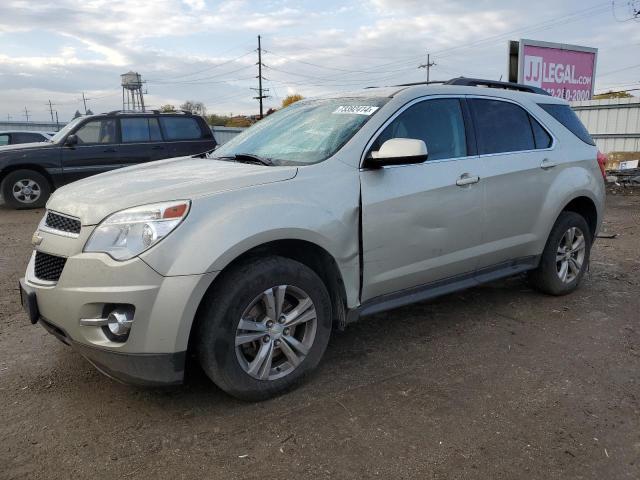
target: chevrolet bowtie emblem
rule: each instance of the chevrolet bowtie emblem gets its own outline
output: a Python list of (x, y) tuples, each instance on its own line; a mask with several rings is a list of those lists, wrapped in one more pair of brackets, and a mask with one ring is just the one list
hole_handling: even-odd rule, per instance
[(36, 231), (33, 235), (31, 241), (31, 242), (33, 246), (37, 246), (41, 244), (43, 240), (43, 237), (40, 236), (38, 231)]

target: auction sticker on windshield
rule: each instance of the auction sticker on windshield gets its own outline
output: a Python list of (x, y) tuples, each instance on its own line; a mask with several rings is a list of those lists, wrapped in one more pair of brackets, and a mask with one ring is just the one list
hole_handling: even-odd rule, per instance
[(347, 105), (343, 106), (339, 106), (332, 114), (353, 114), (364, 115), (368, 116), (373, 114), (380, 107), (371, 106)]

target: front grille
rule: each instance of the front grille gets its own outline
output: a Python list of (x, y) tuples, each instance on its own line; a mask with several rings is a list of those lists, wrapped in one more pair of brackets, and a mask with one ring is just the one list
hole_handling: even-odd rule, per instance
[(37, 251), (35, 258), (35, 276), (39, 279), (47, 281), (57, 281), (61, 275), (67, 259), (63, 257), (52, 255)]
[(47, 214), (45, 222), (45, 226), (52, 229), (74, 234), (80, 234), (81, 224), (80, 220), (72, 218), (52, 212), (47, 212)]

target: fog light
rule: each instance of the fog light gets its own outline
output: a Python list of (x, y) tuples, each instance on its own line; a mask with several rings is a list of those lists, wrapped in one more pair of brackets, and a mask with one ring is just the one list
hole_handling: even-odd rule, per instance
[(123, 337), (128, 336), (133, 320), (133, 311), (129, 308), (124, 308), (120, 307), (110, 312), (107, 318), (107, 328), (115, 337)]

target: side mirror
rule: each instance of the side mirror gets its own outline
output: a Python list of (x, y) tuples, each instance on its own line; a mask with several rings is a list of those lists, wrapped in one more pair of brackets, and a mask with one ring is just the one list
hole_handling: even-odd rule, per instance
[(372, 157), (365, 160), (364, 166), (370, 168), (379, 168), (386, 165), (401, 165), (422, 163), (427, 160), (428, 152), (424, 140), (400, 138), (395, 138), (385, 141), (378, 152), (372, 152)]
[(68, 135), (65, 141), (65, 145), (70, 147), (75, 146), (78, 142), (78, 137), (74, 134)]

